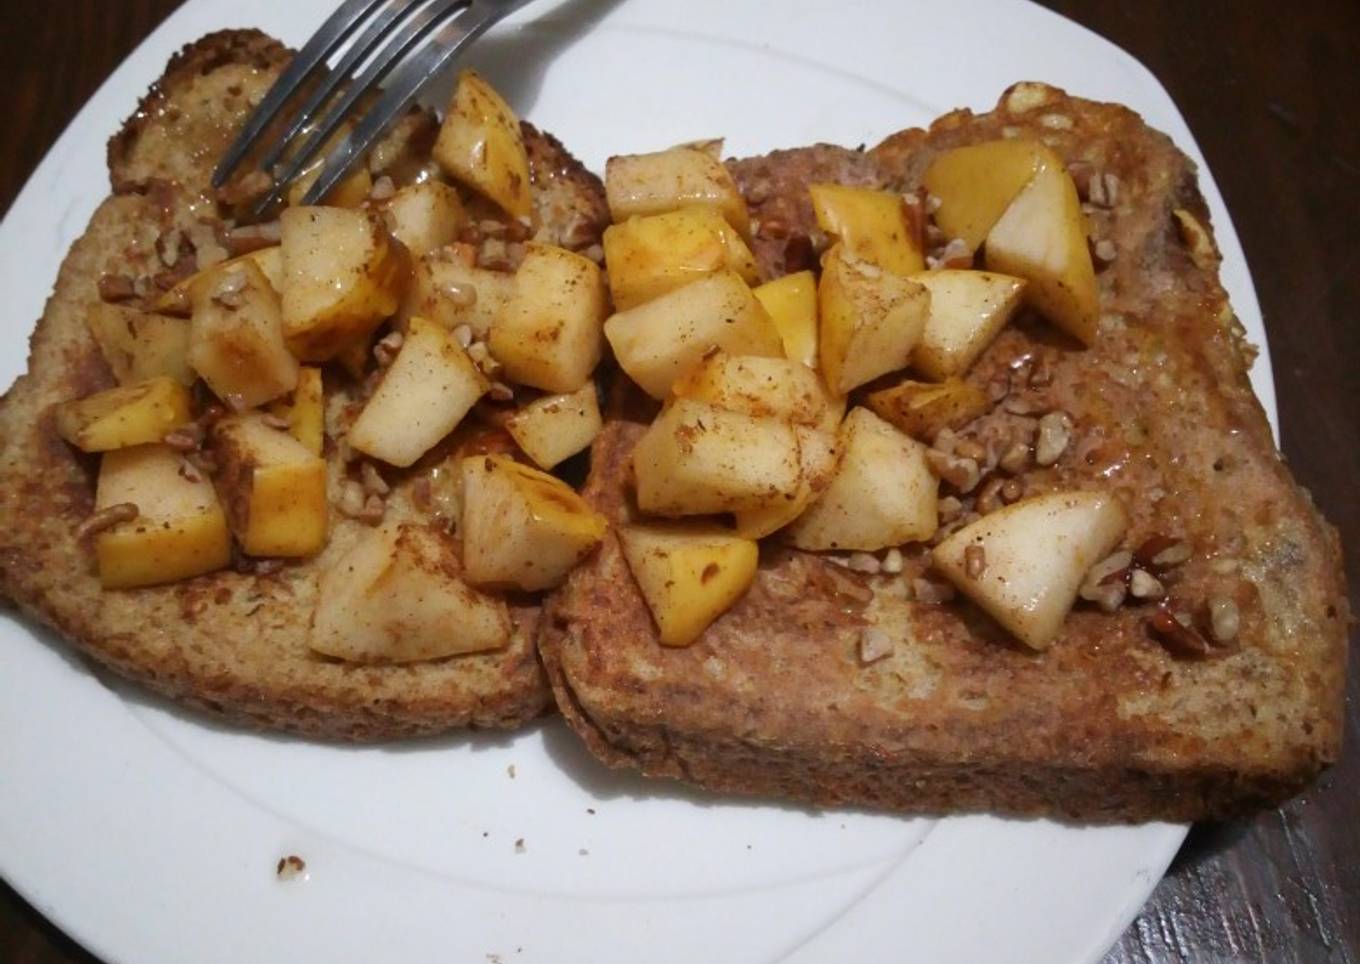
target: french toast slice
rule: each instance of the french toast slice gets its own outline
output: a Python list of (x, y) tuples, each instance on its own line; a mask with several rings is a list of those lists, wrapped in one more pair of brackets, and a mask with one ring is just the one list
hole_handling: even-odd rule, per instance
[[(54, 292), (31, 340), (28, 370), (0, 401), (0, 599), (10, 600), (25, 616), (55, 630), (98, 663), (177, 701), (235, 722), (329, 739), (372, 740), (439, 732), (460, 726), (511, 727), (537, 716), (550, 706), (550, 694), (532, 643), (541, 606), (533, 596), (511, 601), (513, 640), (501, 650), (400, 665), (355, 665), (324, 658), (308, 650), (307, 636), (319, 576), (367, 530), (365, 523), (333, 513), (330, 542), (320, 555), (270, 572), (225, 570), (172, 585), (123, 591), (101, 590), (89, 547), (77, 540), (77, 529), (93, 508), (95, 461), (68, 446), (54, 430), (53, 405), (113, 385), (112, 376), (87, 327), (87, 313), (100, 299), (101, 278), (146, 277), (158, 267), (157, 239), (170, 229), (210, 244), (215, 203), (209, 187), (210, 170), (231, 136), (291, 54), (281, 44), (256, 30), (211, 33), (180, 51), (108, 147), (112, 190), (64, 261)], [(542, 239), (579, 249), (597, 241), (608, 216), (600, 184), (551, 137), (523, 124)], [(386, 516), (391, 522), (419, 516), (411, 498), (421, 468), (390, 472)], [(358, 390), (352, 383), (328, 378), (328, 405), (343, 409)], [(327, 450), (332, 500), (344, 469), (334, 445)]]
[[(1204, 658), (1183, 658), (1149, 629), (1156, 606), (1131, 600), (1112, 613), (1079, 603), (1050, 649), (1028, 651), (969, 603), (930, 600), (918, 581), (930, 571), (926, 547), (905, 548), (900, 572), (861, 572), (819, 555), (766, 543), (751, 590), (687, 648), (664, 647), (615, 535), (551, 600), (539, 644), (560, 709), (603, 762), (720, 791), (912, 812), (986, 811), (1097, 822), (1222, 818), (1288, 798), (1337, 758), (1341, 736), (1348, 614), (1338, 538), (1285, 467), (1246, 376), (1252, 356), (1218, 279), (1218, 259), (1192, 162), (1127, 108), (1078, 99), (1046, 85), (1020, 84), (986, 115), (956, 110), (924, 130), (902, 131), (866, 153), (822, 145), (729, 163), (757, 224), (755, 248), (767, 275), (807, 266), (814, 226), (806, 185), (825, 179), (914, 192), (932, 158), (953, 147), (1014, 136), (1035, 138), (1057, 150), (1087, 195), (1089, 223), (1109, 260), (1099, 275), (1101, 322), (1096, 344), (1086, 350), (1033, 316), (1011, 324), (966, 375), (989, 395), (989, 410), (957, 433), (984, 446), (1014, 420), (1065, 411), (1074, 425), (1070, 443), (1057, 462), (1024, 478), (1035, 489), (1097, 488), (1113, 491), (1129, 512), (1128, 546), (1186, 544), (1190, 558), (1164, 577), (1170, 597), (1193, 609), (1228, 598), (1239, 616), (1233, 643)], [(631, 449), (655, 414), (655, 403), (624, 384), (597, 444), (585, 495), (617, 524), (634, 516), (627, 479)], [(866, 661), (859, 646), (866, 630), (880, 630), (893, 643), (887, 657)], [(977, 490), (962, 497), (962, 511), (977, 509)]]

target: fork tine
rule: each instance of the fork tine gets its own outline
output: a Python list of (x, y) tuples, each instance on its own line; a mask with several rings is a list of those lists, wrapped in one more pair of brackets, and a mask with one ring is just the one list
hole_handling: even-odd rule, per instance
[(269, 172), (298, 135), (315, 116), (318, 109), (351, 74), (364, 57), (368, 56), (408, 11), (422, 0), (383, 0), (386, 6), (360, 36), (346, 50), (339, 62), (328, 72), (295, 114), (288, 128), (259, 160), (259, 168)]
[(214, 172), (211, 184), (221, 188), (284, 104), (305, 80), (382, 0), (346, 0), (312, 36), (280, 75), (248, 119), (241, 132), (226, 151)]
[(303, 204), (314, 204), (334, 187), (354, 163), (414, 101), (418, 93), (430, 78), (438, 73), (470, 43), (510, 12), (529, 1), (525, 0), (489, 7), (475, 0), (468, 11), (440, 29), (426, 46), (403, 63), (394, 74), (378, 100), (357, 125), (328, 155), (322, 172), (303, 197)]
[(260, 215), (279, 198), (289, 183), (325, 145), (329, 137), (344, 120), (357, 100), (367, 92), (374, 89), (384, 76), (409, 53), (413, 46), (450, 14), (470, 4), (471, 0), (434, 0), (419, 11), (373, 59), (360, 77), (344, 90), (318, 122), (306, 143), (295, 152), (275, 179), (274, 187), (256, 204), (255, 213)]

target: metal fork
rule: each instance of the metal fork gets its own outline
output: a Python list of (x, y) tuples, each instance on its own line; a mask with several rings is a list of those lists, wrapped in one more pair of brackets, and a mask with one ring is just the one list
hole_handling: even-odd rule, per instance
[[(381, 94), (348, 134), (326, 155), (320, 175), (305, 193), (301, 203), (314, 204), (327, 194), (386, 130), (409, 108), (421, 90), (483, 32), (530, 0), (345, 0), (301, 49), (271, 87), (222, 158), (212, 177), (215, 188), (224, 185), (286, 106), (335, 55), (337, 59), (287, 122), (283, 133), (263, 150), (258, 165), (273, 178), (273, 187), (255, 206), (257, 216), (273, 204), (315, 157), (364, 96), (382, 85)], [(290, 154), (303, 132), (309, 132), (305, 141)], [(357, 39), (346, 47), (346, 40), (363, 28)]]

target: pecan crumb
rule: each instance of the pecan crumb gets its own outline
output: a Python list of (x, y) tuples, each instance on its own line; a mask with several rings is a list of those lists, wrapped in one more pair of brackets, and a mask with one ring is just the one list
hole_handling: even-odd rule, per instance
[(1204, 637), (1190, 626), (1187, 619), (1179, 618), (1167, 605), (1156, 609), (1148, 619), (1148, 626), (1170, 653), (1174, 656), (1182, 658), (1201, 658), (1211, 655), (1212, 648)]
[(1061, 411), (1053, 411), (1045, 415), (1039, 420), (1035, 448), (1035, 460), (1039, 466), (1051, 466), (1059, 460), (1070, 444), (1073, 426), (1070, 416)]
[(894, 647), (893, 639), (884, 631), (875, 627), (866, 629), (861, 634), (859, 640), (859, 657), (861, 664), (866, 665), (876, 662), (892, 654)]
[(971, 579), (979, 579), (985, 571), (987, 566), (986, 556), (984, 547), (980, 545), (970, 545), (965, 548), (964, 556), (965, 574)]
[(95, 512), (88, 517), (77, 527), (75, 534), (77, 541), (83, 541), (98, 533), (121, 523), (133, 520), (139, 516), (139, 507), (131, 502), (111, 505)]
[(282, 880), (292, 880), (304, 872), (306, 868), (305, 860), (296, 855), (288, 855), (279, 859), (276, 866), (276, 876)]

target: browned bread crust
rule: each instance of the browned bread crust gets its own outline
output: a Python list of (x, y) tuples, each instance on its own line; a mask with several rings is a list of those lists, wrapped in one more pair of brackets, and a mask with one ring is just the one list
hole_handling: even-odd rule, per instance
[[(437, 732), (460, 726), (510, 727), (537, 716), (550, 705), (550, 694), (532, 644), (540, 607), (531, 601), (513, 606), (515, 640), (502, 651), (403, 666), (355, 666), (316, 657), (305, 641), (319, 573), (362, 533), (362, 524), (336, 516), (330, 544), (320, 557), (265, 576), (226, 571), (165, 587), (118, 592), (101, 591), (88, 550), (77, 543), (74, 530), (91, 511), (95, 463), (68, 447), (53, 431), (52, 405), (110, 385), (113, 380), (87, 330), (86, 311), (98, 300), (97, 281), (106, 274), (140, 277), (156, 270), (156, 237), (175, 226), (192, 238), (199, 216), (216, 212), (208, 191), (209, 172), (229, 138), (289, 55), (281, 45), (255, 30), (211, 34), (181, 51), (108, 147), (113, 194), (102, 204), (64, 262), (54, 292), (31, 340), (28, 370), (0, 401), (0, 600), (11, 600), (27, 617), (53, 628), (98, 662), (175, 700), (233, 721), (331, 739), (370, 740)], [(600, 184), (553, 140), (526, 125), (539, 210), (571, 211), (571, 221), (545, 217), (544, 235), (573, 231), (590, 244), (608, 218)], [(410, 515), (411, 475), (395, 477), (388, 518)], [(332, 403), (344, 403), (347, 388), (328, 384)], [(333, 484), (341, 470), (332, 452)]]
[[(1131, 511), (1130, 546), (1158, 534), (1189, 540), (1194, 556), (1167, 582), (1173, 597), (1193, 606), (1226, 594), (1242, 612), (1236, 648), (1208, 661), (1177, 660), (1147, 631), (1148, 605), (1128, 605), (1111, 615), (1079, 605), (1050, 651), (1027, 653), (970, 605), (912, 602), (909, 581), (926, 570), (926, 552), (911, 552), (902, 576), (861, 575), (813, 555), (766, 545), (751, 592), (687, 649), (663, 648), (614, 535), (551, 603), (539, 644), (561, 710), (596, 755), (608, 763), (724, 791), (921, 812), (993, 811), (1094, 821), (1187, 820), (1227, 816), (1279, 801), (1301, 789), (1340, 752), (1348, 615), (1338, 538), (1285, 468), (1247, 378), (1249, 351), (1218, 279), (1218, 252), (1184, 242), (1172, 211), (1182, 208), (1209, 224), (1191, 161), (1126, 108), (1080, 100), (1051, 88), (1022, 85), (985, 116), (955, 111), (925, 130), (902, 131), (868, 153), (782, 152), (732, 165), (757, 221), (780, 219), (779, 244), (762, 250), (762, 263), (777, 270), (788, 235), (813, 230), (801, 200), (811, 173), (839, 165), (862, 182), (911, 191), (932, 157), (950, 147), (1019, 134), (1051, 143), (1085, 183), (1089, 171), (1119, 178), (1114, 205), (1091, 211), (1093, 229), (1116, 246), (1117, 258), (1100, 276), (1103, 319), (1096, 347), (1083, 351), (1034, 318), (1011, 325), (967, 376), (1005, 400), (967, 430), (984, 438), (1016, 419), (1059, 408), (1073, 416), (1077, 437), (1058, 464), (1025, 477), (1030, 488), (1111, 487)], [(586, 494), (617, 523), (629, 515), (625, 470), (632, 446), (654, 412), (625, 389), (597, 446)], [(892, 656), (867, 666), (858, 661), (857, 639), (871, 625), (897, 640)], [(1052, 379), (1026, 378), (1040, 363)]]

